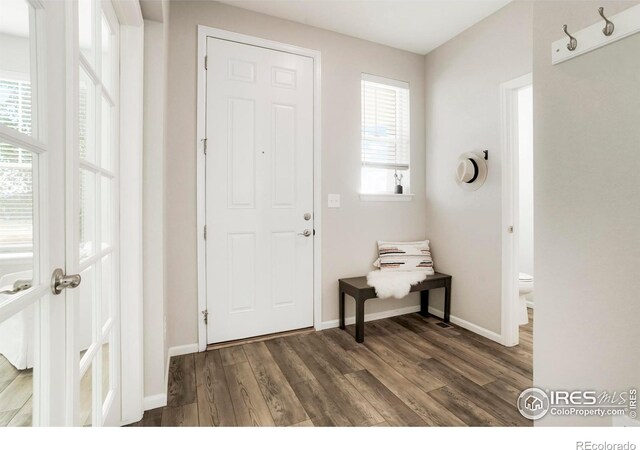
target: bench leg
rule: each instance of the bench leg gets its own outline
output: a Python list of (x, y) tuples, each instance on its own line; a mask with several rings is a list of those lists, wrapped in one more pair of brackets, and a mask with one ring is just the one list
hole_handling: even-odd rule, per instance
[(429, 290), (425, 290), (420, 292), (421, 304), (420, 314), (424, 317), (428, 317), (429, 315), (428, 309), (429, 305)]
[(339, 325), (340, 329), (345, 329), (345, 292), (341, 290), (339, 292), (339, 316), (340, 320)]
[(451, 296), (451, 281), (450, 279), (445, 282), (445, 290), (444, 321), (445, 323), (449, 323), (450, 319)]
[(360, 298), (355, 298), (356, 308), (356, 342), (360, 343), (364, 343), (364, 314), (365, 310), (364, 306), (365, 300), (361, 300)]

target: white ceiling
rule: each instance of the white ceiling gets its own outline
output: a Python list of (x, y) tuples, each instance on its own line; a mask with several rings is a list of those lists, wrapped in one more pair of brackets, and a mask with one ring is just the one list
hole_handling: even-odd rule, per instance
[(221, 2), (242, 8), (344, 34), (424, 55), (507, 4), (512, 0), (221, 0)]

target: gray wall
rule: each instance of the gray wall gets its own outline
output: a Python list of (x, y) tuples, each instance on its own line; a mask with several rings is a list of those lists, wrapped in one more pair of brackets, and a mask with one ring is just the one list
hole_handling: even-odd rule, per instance
[[(322, 252), (323, 258), (322, 269), (323, 321), (337, 320), (337, 278), (362, 275), (369, 271), (375, 256), (376, 240), (414, 240), (427, 238), (424, 174), (424, 57), (361, 40), (213, 2), (171, 2), (170, 40), (168, 67), (165, 225), (166, 239), (166, 269), (171, 282), (166, 285), (169, 346), (197, 343), (196, 182), (196, 77), (197, 25), (201, 24), (322, 51)], [(360, 79), (362, 71), (409, 82), (411, 87), (411, 189), (416, 195), (412, 202), (393, 202), (379, 203), (361, 202), (358, 195), (360, 180)], [(367, 304), (368, 313), (418, 304), (418, 298), (414, 295), (404, 300), (374, 300)], [(326, 209), (327, 193), (340, 193), (343, 206), (339, 209)], [(349, 301), (348, 315), (352, 315), (353, 307)]]
[[(453, 275), (452, 306), (451, 314), (495, 333), (501, 333), (501, 223), (500, 84), (532, 71), (532, 2), (516, 2), (508, 5), (430, 53), (426, 57), (426, 152), (427, 228), (437, 269)], [(478, 151), (489, 149), (488, 176), (484, 186), (475, 192), (467, 192), (459, 189), (454, 177), (456, 164), (460, 154), (468, 151)], [(434, 293), (434, 307), (441, 309), (442, 293)]]
[[(561, 25), (568, 22), (574, 31), (598, 22), (597, 9), (601, 3), (588, 1), (537, 2), (534, 11), (534, 54), (535, 266), (534, 384), (542, 388), (559, 389), (603, 389), (614, 391), (640, 386), (640, 361), (638, 355), (640, 304), (639, 300), (640, 228), (640, 91), (640, 35), (636, 35), (555, 66), (550, 64), (550, 47), (552, 42), (563, 37)], [(551, 425), (611, 425), (611, 418), (561, 418), (548, 416), (536, 424)], [(606, 11), (612, 15), (637, 3), (636, 2), (606, 2)]]

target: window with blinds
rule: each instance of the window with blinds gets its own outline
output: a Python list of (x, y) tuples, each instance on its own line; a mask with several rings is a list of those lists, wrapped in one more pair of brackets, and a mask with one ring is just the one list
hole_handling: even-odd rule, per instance
[[(30, 152), (15, 147), (6, 143), (0, 142), (0, 253), (10, 253), (31, 251), (33, 235), (33, 225), (32, 156)], [(29, 81), (0, 78), (0, 124), (16, 130), (22, 133), (30, 135), (32, 123), (31, 87)]]
[(408, 83), (365, 74), (363, 74), (361, 84), (362, 117), (361, 132), (362, 192), (394, 192), (394, 185), (401, 179), (407, 193), (408, 174), (410, 163), (410, 99)]

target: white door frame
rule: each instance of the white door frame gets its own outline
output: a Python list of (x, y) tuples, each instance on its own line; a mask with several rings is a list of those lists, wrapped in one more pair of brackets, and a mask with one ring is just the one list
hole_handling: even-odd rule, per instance
[(205, 62), (207, 38), (211, 37), (275, 50), (312, 58), (314, 63), (314, 123), (313, 127), (314, 141), (314, 201), (314, 257), (313, 294), (314, 328), (320, 331), (322, 321), (321, 317), (322, 307), (321, 284), (321, 214), (322, 210), (321, 193), (321, 53), (318, 51), (210, 27), (198, 25), (197, 132), (196, 138), (197, 170), (197, 216), (198, 304), (197, 318), (198, 328), (198, 349), (203, 352), (207, 346), (207, 330), (202, 312), (207, 309), (206, 252), (206, 243), (204, 237), (204, 229), (206, 222), (206, 188), (205, 184), (206, 162), (204, 151), (204, 142), (206, 126), (206, 75)]
[[(532, 75), (529, 73), (500, 85), (501, 119), (502, 187), (502, 295), (501, 322), (501, 330), (502, 344), (506, 346), (514, 346), (519, 344), (518, 310), (516, 301), (519, 292), (517, 262), (519, 250), (519, 225), (518, 221), (519, 197), (518, 172), (519, 168), (518, 153), (518, 112), (517, 91), (532, 84)], [(512, 226), (514, 231), (509, 231)]]
[(144, 22), (139, 0), (111, 0), (120, 24), (120, 115), (119, 119), (120, 145), (119, 167), (120, 175), (120, 312), (121, 370), (121, 415), (120, 424), (124, 425), (140, 421), (143, 415), (144, 379), (143, 301), (143, 224), (142, 209), (143, 177), (142, 172), (143, 150), (143, 120)]

